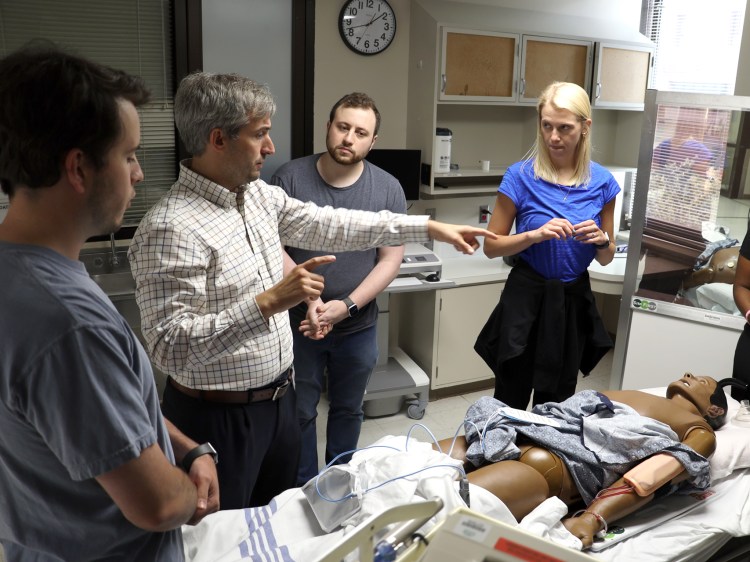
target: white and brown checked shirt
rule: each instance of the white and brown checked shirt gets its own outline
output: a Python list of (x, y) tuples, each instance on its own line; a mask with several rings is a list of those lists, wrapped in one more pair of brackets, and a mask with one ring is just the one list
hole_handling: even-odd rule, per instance
[(136, 298), (141, 314), (141, 327), (151, 359), (160, 369), (184, 386), (199, 389), (245, 390), (269, 385), (293, 364), (292, 333), (286, 310), (265, 320), (255, 300), (256, 295), (279, 283), (283, 275), (282, 245), (336, 252), (427, 240), (427, 216), (405, 216), (384, 211), (377, 213), (320, 207), (288, 197), (282, 189), (259, 180), (244, 186), (244, 221), (238, 206), (238, 195), (190, 170), (188, 161), (181, 163), (179, 178), (172, 188), (143, 218), (131, 243), (129, 257), (136, 284)]

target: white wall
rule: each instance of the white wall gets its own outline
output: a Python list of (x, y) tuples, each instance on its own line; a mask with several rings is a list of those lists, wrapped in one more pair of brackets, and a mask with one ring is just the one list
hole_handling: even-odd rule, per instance
[(606, 19), (620, 23), (624, 26), (639, 29), (641, 0), (561, 0), (557, 2), (551, 2), (547, 0), (450, 0), (451, 2), (501, 7), (513, 9), (581, 17)]
[(406, 114), (410, 13), (410, 0), (389, 0), (396, 17), (396, 36), (390, 46), (380, 54), (372, 56), (358, 55), (346, 47), (339, 34), (337, 23), (342, 2), (325, 1), (316, 3), (315, 18), (314, 144), (315, 153), (325, 150), (325, 127), (332, 105), (345, 94), (355, 91), (365, 92), (375, 100), (382, 117), (381, 127), (377, 143), (377, 148), (404, 148), (406, 136)]
[[(356, 90), (365, 91), (375, 99), (384, 118), (377, 145), (382, 148), (406, 147), (409, 41), (408, 32), (413, 0), (391, 0), (397, 19), (397, 34), (393, 44), (381, 54), (373, 56), (359, 56), (346, 47), (340, 37), (336, 26), (340, 5), (331, 1), (316, 4), (315, 86), (314, 145), (316, 153), (324, 149), (325, 125), (331, 105), (343, 94)], [(473, 2), (458, 0), (419, 0), (420, 4), (444, 14), (447, 22), (462, 16), (468, 18), (467, 12), (473, 12), (472, 17), (479, 21), (485, 16), (534, 29), (544, 26), (554, 29), (559, 23), (561, 15), (576, 23), (575, 33), (596, 37), (603, 32), (616, 33), (619, 38), (638, 36), (641, 0), (623, 0), (616, 2), (603, 2), (599, 0), (563, 0), (553, 3), (542, 0), (477, 0)], [(476, 114), (477, 126), (473, 129), (488, 150), (485, 155), (463, 153), (460, 139), (454, 139), (452, 160), (469, 162), (480, 158), (498, 161), (509, 152), (503, 149), (504, 143), (512, 146), (513, 160), (520, 158), (525, 150), (518, 151), (518, 135), (524, 137), (524, 148), (532, 145), (534, 132), (534, 108), (484, 107), (461, 106), (454, 118), (466, 123)], [(601, 150), (594, 155), (598, 161), (609, 165), (636, 166), (641, 118), (639, 112), (617, 112), (600, 110), (595, 113), (594, 142)], [(488, 133), (486, 125), (488, 111), (499, 125)], [(586, 21), (598, 24), (586, 27)]]
[(262, 172), (263, 179), (268, 180), (276, 169), (291, 158), (291, 2), (280, 2), (276, 0), (204, 0), (202, 8), (203, 26), (203, 59), (205, 72), (238, 73), (269, 86), (277, 103), (277, 111), (272, 121), (273, 130), (271, 135), (276, 148), (276, 154), (267, 159)]
[[(276, 155), (268, 159), (262, 176), (266, 178), (291, 157), (291, 3), (274, 0), (203, 0), (203, 40), (204, 70), (216, 72), (237, 72), (269, 85), (277, 101), (278, 109), (273, 121), (272, 137), (277, 149)], [(390, 0), (397, 17), (397, 35), (391, 46), (381, 54), (369, 57), (358, 55), (347, 48), (339, 36), (337, 25), (341, 2), (316, 2), (314, 92), (314, 151), (324, 150), (325, 125), (331, 105), (344, 94), (356, 90), (368, 92), (375, 100), (383, 116), (377, 147), (404, 147), (406, 143), (406, 112), (410, 18), (412, 0)], [(641, 0), (562, 0), (553, 3), (546, 0), (475, 0), (471, 3), (460, 0), (423, 0), (424, 4), (454, 4), (460, 10), (483, 5), (508, 9), (527, 18), (530, 26), (543, 20), (554, 22), (556, 15), (578, 18), (582, 21), (599, 20), (618, 29), (638, 32)], [(637, 148), (633, 147), (629, 131), (641, 129), (637, 115), (621, 115), (616, 120), (625, 120), (625, 127), (610, 116), (597, 117), (601, 134), (610, 136), (621, 128), (626, 133), (624, 141), (611, 151), (619, 155), (614, 161), (605, 153), (600, 160), (625, 165), (637, 160)], [(584, 28), (579, 33), (595, 35), (599, 29)]]
[(735, 86), (735, 95), (739, 95), (746, 96), (750, 95), (750, 10), (746, 5), (744, 25), (738, 63), (738, 68)]
[(439, 23), (464, 25), (482, 29), (500, 29), (515, 32), (535, 32), (560, 36), (570, 35), (591, 37), (597, 39), (614, 39), (641, 43), (643, 39), (639, 32), (641, 0), (604, 1), (588, 0), (563, 0), (556, 2), (511, 0), (417, 0)]

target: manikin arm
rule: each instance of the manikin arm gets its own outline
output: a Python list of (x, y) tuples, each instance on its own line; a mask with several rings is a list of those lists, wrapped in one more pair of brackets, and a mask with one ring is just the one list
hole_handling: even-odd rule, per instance
[[(604, 521), (608, 525), (624, 517), (650, 502), (655, 494), (640, 495), (625, 479), (621, 478), (606, 489), (602, 491), (598, 497), (587, 506), (585, 511), (576, 517), (572, 517), (564, 521), (566, 528), (581, 540), (585, 548), (591, 546), (595, 534), (604, 528)], [(705, 457), (713, 453), (716, 445), (715, 434), (711, 431), (698, 427), (689, 431), (682, 442)], [(674, 461), (678, 466), (671, 471), (664, 471), (669, 475), (660, 481), (655, 482), (651, 489), (656, 490), (669, 482), (676, 483), (682, 480), (687, 476), (680, 464)], [(658, 462), (660, 471), (662, 466), (660, 459), (661, 455), (657, 455), (641, 462), (637, 467), (640, 471), (648, 473), (654, 471), (648, 466)]]

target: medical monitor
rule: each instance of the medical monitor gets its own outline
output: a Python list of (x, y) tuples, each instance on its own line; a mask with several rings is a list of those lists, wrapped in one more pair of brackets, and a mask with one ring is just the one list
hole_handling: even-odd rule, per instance
[(420, 189), (421, 157), (421, 150), (417, 149), (373, 149), (368, 154), (366, 158), (369, 162), (379, 167), (394, 176), (401, 184), (406, 200), (418, 200)]

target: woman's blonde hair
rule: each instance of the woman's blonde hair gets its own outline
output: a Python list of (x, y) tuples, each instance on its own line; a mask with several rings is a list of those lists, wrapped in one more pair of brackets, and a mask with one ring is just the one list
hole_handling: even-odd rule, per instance
[[(588, 95), (585, 90), (576, 84), (565, 82), (553, 82), (541, 93), (537, 105), (537, 133), (535, 143), (524, 158), (526, 160), (533, 160), (535, 178), (557, 183), (557, 171), (551, 160), (548, 149), (543, 137), (541, 122), (541, 111), (547, 105), (559, 110), (567, 110), (574, 114), (581, 123), (591, 119), (591, 107)], [(590, 129), (586, 129), (589, 134), (581, 135), (576, 151), (576, 163), (572, 185), (578, 186), (585, 185), (590, 181), (591, 141)]]

